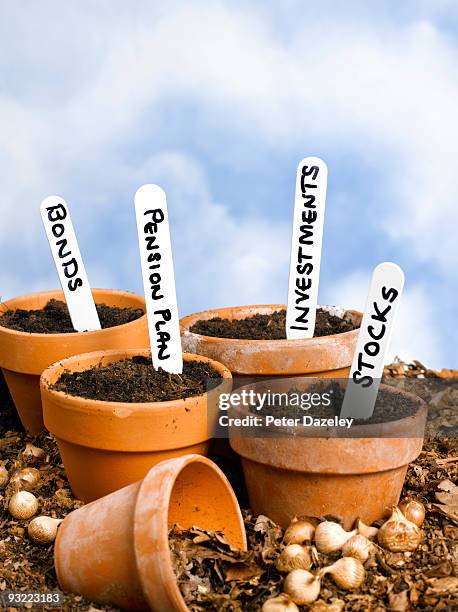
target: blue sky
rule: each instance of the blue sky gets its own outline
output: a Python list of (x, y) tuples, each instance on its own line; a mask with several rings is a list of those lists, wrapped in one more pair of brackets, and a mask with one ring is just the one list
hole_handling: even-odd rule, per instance
[(389, 2), (327, 1), (316, 3), (292, 0), (241, 2), (123, 2), (115, 0), (92, 2), (2, 2), (0, 25), (0, 213), (1, 295), (5, 298), (58, 285), (38, 212), (40, 200), (56, 192), (69, 202), (91, 284), (138, 290), (142, 287), (132, 201), (135, 189), (144, 182), (160, 183), (168, 194), (180, 314), (217, 306), (284, 301), (286, 297), (295, 167), (307, 155), (320, 155), (328, 164), (329, 178), (319, 302), (363, 308), (372, 268), (383, 259), (397, 262), (406, 271), (405, 293), (392, 344), (392, 355), (420, 359), (432, 367), (458, 367), (456, 314), (458, 302), (457, 281), (458, 172), (456, 168), (458, 133), (458, 4), (450, 0)]

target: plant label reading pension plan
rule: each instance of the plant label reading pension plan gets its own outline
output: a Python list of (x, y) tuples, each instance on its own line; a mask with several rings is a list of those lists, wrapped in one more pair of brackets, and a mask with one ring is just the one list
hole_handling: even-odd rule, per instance
[(340, 415), (342, 418), (351, 417), (358, 419), (366, 419), (372, 417), (379, 387), (383, 373), (384, 364), (404, 284), (404, 274), (400, 267), (390, 261), (378, 265), (374, 270), (358, 337), (356, 350), (354, 355), (350, 373), (350, 379), (346, 390)]
[(166, 194), (158, 185), (148, 184), (139, 188), (135, 196), (135, 206), (143, 280), (153, 364), (156, 369), (160, 367), (168, 372), (179, 374), (183, 372), (183, 362), (172, 253), (169, 228)]
[(300, 162), (297, 169), (296, 180), (292, 238), (286, 321), (286, 335), (288, 339), (310, 338), (314, 336), (317, 303), (326, 196), (327, 182), (327, 166), (322, 160), (316, 157), (307, 157)]
[(84, 265), (71, 219), (68, 207), (65, 200), (57, 196), (49, 196), (40, 204), (40, 212), (50, 247), (65, 297), (73, 327), (79, 332), (100, 330), (101, 326)]

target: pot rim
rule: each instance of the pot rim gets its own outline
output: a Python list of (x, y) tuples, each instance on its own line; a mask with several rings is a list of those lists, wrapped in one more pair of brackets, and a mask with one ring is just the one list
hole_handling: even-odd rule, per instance
[[(171, 558), (168, 536), (169, 526), (168, 521), (170, 500), (177, 479), (183, 470), (192, 463), (201, 463), (214, 472), (226, 486), (227, 492), (232, 501), (239, 520), (244, 549), (247, 550), (247, 541), (243, 518), (237, 499), (227, 478), (219, 467), (208, 458), (195, 454), (191, 454), (161, 463), (165, 464), (173, 461), (173, 476), (161, 479), (159, 483), (160, 505), (152, 511), (148, 493), (151, 486), (157, 485), (157, 480), (160, 475), (160, 464), (149, 471), (141, 483), (137, 496), (134, 514), (134, 527), (133, 534), (137, 567), (144, 595), (149, 604), (153, 606), (155, 602), (156, 588), (154, 584), (155, 570), (158, 565), (158, 557), (160, 558), (161, 586), (168, 599), (173, 600), (174, 605), (181, 612), (190, 612), (186, 604), (178, 585)], [(154, 560), (151, 554), (150, 543), (154, 533), (155, 551)], [(160, 509), (166, 509), (166, 525), (163, 524)], [(149, 520), (143, 520), (145, 513), (149, 513)]]
[[(242, 310), (250, 310), (254, 311), (264, 309), (269, 309), (270, 313), (288, 308), (286, 304), (256, 304), (252, 305), (227, 307), (206, 310), (191, 314), (181, 318), (180, 323), (183, 335), (203, 340), (209, 343), (227, 343), (231, 344), (242, 343), (250, 346), (257, 345), (262, 345), (266, 346), (270, 343), (278, 347), (297, 347), (299, 343), (303, 343), (308, 346), (320, 343), (325, 339), (346, 338), (351, 334), (355, 335), (359, 333), (359, 327), (349, 331), (330, 335), (298, 339), (255, 339), (225, 338), (214, 336), (208, 336), (190, 331), (190, 327), (200, 320), (202, 320), (202, 315), (212, 314), (216, 317), (220, 313), (226, 312), (230, 310), (234, 312)], [(348, 309), (343, 309), (345, 313), (348, 313), (361, 320), (364, 314), (356, 310)], [(335, 306), (325, 306), (317, 305), (317, 308), (327, 309), (336, 308)], [(252, 315), (247, 314), (247, 317)]]
[[(65, 402), (68, 408), (74, 411), (81, 411), (86, 413), (95, 409), (112, 413), (115, 410), (127, 409), (139, 413), (150, 413), (155, 410), (169, 409), (180, 407), (187, 403), (200, 400), (208, 395), (209, 391), (201, 394), (183, 399), (170, 400), (162, 402), (118, 402), (84, 398), (50, 388), (54, 381), (54, 376), (64, 372), (65, 366), (80, 360), (98, 357), (99, 363), (105, 357), (121, 356), (120, 361), (129, 357), (140, 356), (150, 357), (152, 352), (148, 349), (119, 349), (100, 351), (95, 351), (72, 356), (50, 365), (42, 374), (40, 378), (40, 385), (42, 393), (46, 393)], [(225, 384), (226, 379), (232, 379), (231, 373), (226, 366), (207, 357), (190, 353), (183, 353), (183, 361), (198, 361), (210, 364), (223, 377), (220, 383), (209, 392), (215, 391)]]
[[(71, 339), (82, 334), (88, 337), (92, 337), (96, 335), (104, 334), (116, 328), (126, 328), (138, 322), (146, 316), (146, 307), (144, 298), (140, 295), (130, 291), (106, 288), (90, 288), (95, 299), (99, 293), (107, 294), (111, 294), (115, 296), (122, 296), (137, 297), (142, 304), (138, 306), (143, 310), (143, 315), (132, 321), (112, 327), (96, 330), (79, 332), (59, 333), (46, 333), (28, 332), (11, 329), (0, 325), (0, 334), (10, 335), (17, 338), (22, 337), (28, 339), (43, 339), (47, 337), (57, 340)], [(11, 309), (7, 306), (13, 303), (40, 296), (52, 298), (58, 296), (65, 302), (65, 296), (63, 290), (56, 289), (52, 290), (34, 292), (15, 297), (0, 303), (0, 315)], [(15, 309), (20, 307), (16, 305)]]

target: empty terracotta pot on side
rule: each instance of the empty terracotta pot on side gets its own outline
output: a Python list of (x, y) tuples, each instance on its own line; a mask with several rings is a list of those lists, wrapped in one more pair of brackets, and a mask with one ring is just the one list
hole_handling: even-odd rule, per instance
[[(194, 333), (189, 329), (198, 321), (211, 319), (217, 317), (230, 320), (247, 318), (256, 314), (268, 314), (287, 308), (284, 304), (234, 307), (211, 310), (190, 315), (180, 320), (183, 350), (207, 356), (224, 364), (230, 369), (233, 375), (247, 375), (255, 377), (266, 376), (302, 376), (325, 377), (348, 377), (359, 329), (334, 335), (297, 340), (259, 340), (231, 339), (205, 336)], [(356, 311), (347, 311), (358, 326), (363, 315)]]
[(149, 471), (143, 480), (115, 492), (69, 514), (60, 526), (55, 546), (55, 565), (59, 583), (64, 591), (78, 593), (95, 602), (112, 605), (127, 610), (152, 610), (158, 612), (187, 612), (188, 608), (183, 600), (174, 574), (168, 540), (168, 529), (175, 523), (186, 529), (196, 525), (206, 530), (221, 531), (232, 546), (244, 550), (247, 546), (244, 524), (238, 503), (229, 483), (219, 468), (207, 458), (197, 455), (187, 455), (182, 457), (161, 462)]
[[(25, 429), (33, 435), (37, 435), (44, 429), (39, 380), (42, 373), (48, 366), (58, 360), (77, 354), (102, 349), (120, 349), (136, 346), (145, 348), (149, 346), (149, 340), (146, 315), (126, 324), (102, 330), (89, 332), (57, 334), (44, 334), (20, 332), (0, 326), (0, 364), (15, 405)], [(63, 292), (58, 290), (36, 293), (12, 299), (0, 304), (0, 315), (8, 310), (22, 309), (26, 310), (41, 309), (52, 299), (65, 300)], [(123, 308), (132, 308), (145, 310), (144, 298), (133, 293), (108, 289), (94, 289), (92, 293), (96, 302)]]
[(51, 388), (64, 371), (77, 372), (140, 355), (150, 357), (150, 352), (141, 348), (117, 351), (102, 351), (70, 357), (49, 367), (42, 375), (41, 384), (45, 426), (55, 436), (72, 490), (76, 497), (86, 502), (99, 498), (142, 478), (152, 466), (163, 460), (191, 453), (207, 454), (210, 439), (213, 435), (211, 420), (217, 411), (210, 411), (220, 390), (231, 391), (231, 374), (226, 367), (205, 357), (187, 354), (182, 355), (185, 361), (195, 360), (208, 363), (222, 375), (222, 383), (216, 388), (202, 395), (181, 400), (151, 403), (130, 403), (101, 401), (72, 396)]
[[(323, 437), (333, 433), (313, 427), (307, 434), (303, 428), (299, 430), (290, 429), (287, 435), (280, 437), (238, 437), (232, 430), (230, 441), (232, 447), (241, 457), (250, 504), (256, 514), (265, 514), (285, 528), (295, 515), (308, 515), (318, 517), (329, 515), (340, 516), (346, 529), (350, 529), (358, 517), (369, 525), (384, 516), (390, 507), (398, 503), (409, 463), (415, 460), (421, 452), (427, 412), (426, 404), (416, 396), (381, 384), (380, 389), (394, 398), (400, 395), (418, 410), (411, 416), (381, 425), (359, 425), (351, 428), (351, 437)], [(291, 386), (286, 380), (275, 382), (275, 392), (287, 392)], [(248, 415), (248, 408), (234, 410), (234, 416)], [(266, 383), (258, 383), (250, 388), (262, 393)]]

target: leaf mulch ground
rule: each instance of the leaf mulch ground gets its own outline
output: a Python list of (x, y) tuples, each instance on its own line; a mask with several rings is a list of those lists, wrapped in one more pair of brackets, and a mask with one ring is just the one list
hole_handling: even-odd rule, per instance
[[(402, 496), (412, 495), (424, 503), (427, 509), (422, 545), (413, 553), (379, 552), (375, 560), (368, 562), (366, 582), (355, 592), (347, 592), (336, 587), (330, 578), (325, 577), (319, 601), (309, 608), (315, 612), (348, 610), (357, 611), (458, 610), (458, 458), (457, 427), (458, 383), (452, 377), (458, 374), (444, 370), (440, 374), (429, 370), (417, 362), (408, 365), (398, 361), (386, 369), (384, 382), (409, 389), (416, 379), (428, 381), (420, 389), (431, 404), (432, 419), (428, 425), (429, 432), (436, 435), (426, 441), (420, 457), (409, 468)], [(281, 576), (273, 569), (282, 536), (281, 530), (263, 517), (254, 517), (246, 510), (245, 515), (251, 551), (236, 560), (214, 559), (215, 579), (227, 582), (227, 595), (213, 602), (211, 596), (198, 610), (259, 610), (265, 599), (281, 591)], [(81, 505), (71, 494), (54, 440), (48, 433), (31, 439), (21, 431), (11, 402), (0, 379), (0, 461), (5, 461), (9, 472), (25, 464), (21, 454), (28, 440), (47, 452), (46, 462), (40, 467), (41, 479), (35, 491), (40, 503), (40, 513), (61, 518)], [(58, 589), (53, 563), (52, 546), (44, 547), (33, 544), (27, 534), (27, 521), (12, 520), (6, 509), (8, 490), (0, 491), (0, 590), (38, 591), (43, 592)], [(76, 595), (65, 595), (62, 610), (96, 611), (115, 609), (91, 603)], [(37, 610), (57, 610), (43, 606), (31, 608)], [(200, 534), (200, 546), (205, 546), (205, 537)], [(224, 543), (220, 542), (221, 552), (227, 553)], [(233, 598), (244, 602), (242, 608)], [(444, 379), (452, 384), (444, 386)], [(436, 410), (437, 424), (433, 418)], [(15, 608), (3, 608), (15, 612)]]

